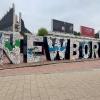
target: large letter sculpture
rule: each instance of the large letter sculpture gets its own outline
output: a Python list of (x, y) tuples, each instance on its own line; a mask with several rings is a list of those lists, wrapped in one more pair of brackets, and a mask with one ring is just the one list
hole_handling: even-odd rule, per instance
[(15, 64), (19, 64), (20, 62), (20, 39), (19, 34), (17, 35), (18, 34), (14, 35), (12, 34), (8, 36), (4, 36), (4, 48), (3, 48), (6, 55), (9, 59), (11, 62), (11, 63)]
[(79, 40), (77, 39), (70, 39), (70, 60), (74, 60), (79, 59)]
[(57, 38), (53, 37), (47, 37), (47, 44), (50, 58), (50, 60), (61, 60), (65, 59), (65, 55), (67, 43), (67, 39), (58, 37)]
[(3, 33), (0, 33), (0, 64), (4, 63), (3, 62), (3, 45), (4, 37)]
[[(40, 60), (40, 56), (42, 55), (38, 54), (42, 52), (42, 47), (40, 46), (35, 46), (34, 42), (36, 39), (36, 37), (34, 36), (25, 36), (25, 38), (24, 42), (27, 42), (23, 44), (25, 44), (24, 49), (25, 49), (24, 52), (24, 57), (26, 57), (26, 60), (25, 61), (29, 63), (35, 62), (39, 62)], [(43, 38), (41, 41), (43, 42)], [(39, 38), (38, 36), (37, 39)], [(38, 42), (39, 42), (39, 41), (38, 40)]]
[(89, 57), (91, 52), (89, 51), (91, 50), (90, 45), (90, 41), (84, 41), (82, 44), (82, 55), (84, 59), (90, 58)]
[(95, 58), (99, 58), (98, 52), (99, 48), (99, 43), (97, 41), (93, 41), (92, 44), (92, 57)]

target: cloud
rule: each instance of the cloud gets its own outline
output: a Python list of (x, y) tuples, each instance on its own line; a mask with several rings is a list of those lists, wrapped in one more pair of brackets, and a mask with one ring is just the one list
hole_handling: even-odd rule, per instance
[(68, 22), (74, 23), (75, 29), (75, 30), (79, 31), (79, 29), (80, 25), (84, 25), (95, 28), (96, 30), (96, 31), (100, 29), (100, 22), (99, 24), (100, 12), (99, 14), (100, 5), (99, 7), (100, 1), (98, 0), (65, 0), (32, 0), (3, 0), (1, 3), (0, 11), (1, 15), (4, 14), (11, 4), (12, 3), (14, 2), (16, 6), (16, 12), (22, 12), (22, 16), (25, 21), (26, 26), (33, 32), (34, 29), (34, 32), (37, 32), (38, 28), (42, 27), (46, 27), (49, 30), (51, 30), (51, 19), (55, 18), (56, 19)]

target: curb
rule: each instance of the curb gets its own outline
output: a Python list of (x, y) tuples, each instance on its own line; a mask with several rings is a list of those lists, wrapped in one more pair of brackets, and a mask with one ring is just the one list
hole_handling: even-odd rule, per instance
[(52, 65), (62, 63), (71, 63), (82, 62), (86, 62), (91, 61), (100, 60), (100, 59), (87, 59), (89, 60), (85, 59), (80, 59), (82, 60), (74, 60), (76, 61), (70, 60), (71, 61), (67, 60), (59, 61), (54, 61), (46, 62), (45, 60), (45, 62), (31, 63), (24, 63), (16, 65), (12, 64), (0, 65), (0, 70), (9, 69), (21, 68), (28, 67), (35, 67), (47, 65)]

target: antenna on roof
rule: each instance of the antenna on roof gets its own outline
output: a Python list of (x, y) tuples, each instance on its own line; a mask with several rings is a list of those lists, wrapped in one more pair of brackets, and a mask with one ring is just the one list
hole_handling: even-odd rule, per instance
[(12, 4), (13, 10), (13, 32), (15, 32), (15, 4), (14, 3)]
[(15, 4), (13, 2), (12, 7), (15, 8)]
[(19, 16), (19, 32), (21, 32), (21, 21), (22, 17), (21, 19), (22, 15), (20, 11)]

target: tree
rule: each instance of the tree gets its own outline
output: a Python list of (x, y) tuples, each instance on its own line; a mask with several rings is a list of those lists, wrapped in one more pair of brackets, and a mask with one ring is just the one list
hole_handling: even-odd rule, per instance
[(41, 28), (38, 30), (38, 34), (36, 35), (41, 36), (46, 36), (48, 33), (47, 29), (43, 28)]
[(76, 34), (79, 36), (82, 34), (79, 32)]
[(99, 38), (99, 33), (96, 33), (95, 36), (95, 38)]
[(82, 34), (79, 32), (74, 31), (74, 35), (79, 36)]

